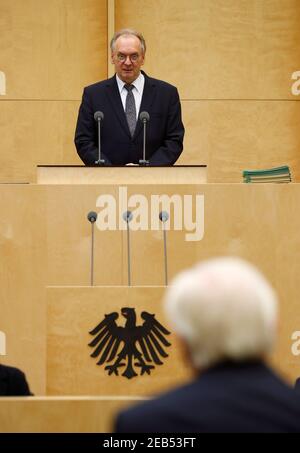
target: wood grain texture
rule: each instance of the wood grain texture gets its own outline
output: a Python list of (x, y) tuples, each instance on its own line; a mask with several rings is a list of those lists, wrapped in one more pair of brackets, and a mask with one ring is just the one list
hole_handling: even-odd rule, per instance
[(6, 356), (1, 356), (1, 362), (20, 368), (25, 372), (33, 394), (44, 394), (46, 382), (45, 366), (46, 356), (46, 315), (44, 294), (47, 268), (45, 250), (43, 246), (45, 237), (45, 206), (42, 188), (22, 185), (0, 185), (0, 208), (2, 213), (0, 223), (0, 251), (1, 255), (0, 278), (0, 330), (6, 333)]
[(48, 2), (37, 0), (17, 0), (13, 3), (7, 0), (2, 0), (0, 4), (0, 33), (1, 37), (0, 56), (0, 70), (6, 74), (6, 95), (0, 98), (0, 144), (1, 150), (0, 169), (0, 182), (35, 182), (35, 165), (43, 163), (79, 163), (73, 140), (79, 104), (84, 86), (105, 78), (107, 74), (107, 0), (53, 0)]
[(76, 166), (68, 167), (62, 166), (58, 167), (56, 166), (52, 167), (42, 166), (37, 168), (37, 184), (81, 184), (90, 185), (94, 184), (109, 185), (132, 185), (143, 184), (148, 185), (167, 184), (202, 184), (207, 182), (206, 173), (207, 170), (205, 166), (198, 166), (193, 166), (152, 167), (146, 166), (100, 167), (92, 167)]
[(116, 0), (116, 29), (130, 26), (138, 29), (144, 34), (148, 47), (145, 69), (154, 77), (168, 81), (178, 87), (183, 99), (291, 99), (291, 74), (300, 67), (300, 52), (298, 44), (300, 39), (300, 4), (298, 0), (254, 0), (250, 2), (246, 0), (190, 0), (184, 3), (179, 0), (166, 1), (162, 0)]
[(0, 27), (1, 41), (0, 54), (1, 70), (6, 73), (7, 83), (7, 92), (6, 99), (80, 99), (83, 86), (106, 77), (107, 69), (107, 0), (52, 0), (48, 2), (37, 0), (17, 0), (12, 3), (8, 0), (2, 0), (0, 4)]
[(124, 307), (134, 307), (137, 317), (137, 325), (142, 325), (143, 321), (140, 317), (142, 310), (154, 314), (156, 319), (165, 327), (170, 330), (163, 313), (161, 299), (165, 288), (146, 287), (142, 288), (134, 287), (130, 288), (118, 287), (96, 287), (92, 288), (47, 288), (47, 323), (47, 394), (52, 395), (117, 395), (135, 395), (139, 396), (152, 395), (164, 390), (168, 389), (189, 378), (188, 369), (180, 358), (182, 353), (173, 335), (165, 336), (172, 345), (164, 348), (169, 357), (163, 358), (163, 364), (155, 366), (150, 375), (146, 373), (141, 376), (138, 367), (134, 367), (138, 375), (130, 380), (121, 375), (126, 368), (120, 368), (118, 376), (113, 373), (110, 377), (105, 369), (106, 363), (102, 366), (97, 366), (97, 359), (89, 356), (95, 350), (87, 345), (94, 337), (88, 333), (107, 315), (113, 312), (119, 312), (120, 318), (116, 321), (119, 326), (124, 326), (125, 319), (121, 315), (120, 310)]
[[(85, 216), (91, 210), (100, 211), (96, 201), (100, 194), (118, 195), (114, 186), (48, 186), (0, 185), (0, 193), (2, 218), (0, 222), (0, 249), (3, 263), (0, 268), (1, 308), (0, 330), (7, 334), (7, 357), (1, 357), (1, 361), (19, 367), (25, 371), (34, 394), (44, 394), (46, 371), (45, 304), (43, 288), (47, 285), (88, 285), (90, 281), (90, 263), (91, 227)], [(278, 343), (272, 359), (276, 366), (292, 381), (299, 376), (299, 356), (292, 354), (292, 333), (300, 330), (300, 318), (297, 282), (300, 277), (299, 264), (300, 258), (299, 219), (300, 184), (278, 185), (206, 184), (195, 187), (191, 186), (155, 187), (155, 193), (177, 194), (182, 196), (189, 194), (204, 196), (204, 238), (197, 242), (188, 242), (185, 235), (187, 231), (168, 231), (167, 238), (169, 281), (180, 271), (198, 262), (211, 257), (227, 255), (243, 257), (259, 267), (269, 279), (279, 294), (280, 306), (280, 318)], [(80, 320), (72, 315), (73, 308), (82, 313), (83, 331), (86, 336), (84, 350), (80, 347), (85, 361), (89, 359), (87, 343), (89, 330), (102, 317), (105, 310), (112, 310), (113, 306), (99, 298), (92, 288), (84, 288), (92, 298), (79, 297), (81, 289), (65, 289), (69, 308), (66, 312), (58, 305), (53, 314), (60, 327), (54, 329), (55, 342), (52, 353), (52, 360), (62, 368), (65, 346), (72, 347), (80, 328)], [(127, 277), (127, 244), (126, 231), (95, 231), (95, 285), (121, 285), (116, 305), (131, 302), (128, 298)], [(131, 231), (132, 285), (164, 285), (163, 235), (161, 231)], [(128, 195), (141, 194), (148, 198), (153, 192), (153, 187), (138, 186), (128, 188)], [(151, 290), (141, 288), (146, 305), (152, 307)], [(101, 391), (94, 380), (93, 368), (91, 391)], [(81, 352), (77, 357), (75, 348), (72, 356), (76, 365), (81, 359)], [(73, 390), (79, 394), (75, 381), (71, 381)], [(90, 312), (87, 304), (90, 300), (93, 308)], [(69, 360), (68, 374), (73, 370)], [(121, 391), (114, 382), (116, 391)], [(133, 300), (134, 306), (140, 306)], [(60, 344), (59, 335), (63, 337)]]
[(36, 165), (41, 164), (82, 164), (78, 156), (73, 142), (79, 105), (79, 101), (1, 101), (0, 106), (0, 144), (2, 151), (0, 157), (0, 182), (36, 182)]
[(300, 103), (296, 101), (220, 101), (186, 101), (182, 102), (184, 123), (186, 129), (186, 133), (183, 152), (177, 164), (207, 164), (208, 176), (208, 182), (235, 182), (242, 182), (242, 173), (244, 169), (268, 168), (287, 164), (291, 169), (293, 181), (300, 182), (300, 137), (299, 133), (300, 113)]
[(0, 418), (1, 422), (0, 433), (101, 433), (107, 433), (112, 432), (115, 415), (123, 408), (141, 402), (141, 399), (130, 397), (117, 398), (85, 397), (31, 397), (27, 398), (0, 398)]
[[(174, 185), (170, 186), (151, 186), (141, 185), (122, 187), (124, 192), (115, 186), (47, 186), (47, 225), (48, 284), (53, 285), (89, 285), (90, 279), (91, 226), (87, 219), (87, 215), (89, 211), (103, 212), (103, 208), (98, 207), (98, 196), (112, 196), (116, 203), (116, 210), (117, 229), (120, 222), (124, 230), (101, 230), (95, 227), (95, 263), (94, 268), (95, 276), (94, 285), (127, 285), (128, 281), (127, 262), (127, 236), (126, 225), (122, 218), (123, 213), (129, 209), (134, 216), (130, 234), (131, 273), (132, 285), (163, 285), (165, 280), (164, 273), (164, 261), (163, 234), (158, 216), (158, 211), (156, 215), (159, 229), (148, 230), (151, 226), (150, 198), (152, 194), (164, 194), (170, 197), (174, 195), (180, 196), (188, 195), (195, 199), (199, 186)], [(187, 230), (173, 230), (173, 219), (171, 225), (171, 230), (167, 232), (169, 272), (170, 277), (183, 268), (190, 265), (195, 261), (196, 251), (195, 243), (185, 241)], [(146, 230), (132, 230), (134, 222), (138, 227), (141, 220), (139, 216), (139, 209), (144, 199), (148, 207), (146, 225)], [(170, 215), (174, 212), (173, 204), (170, 202)], [(123, 194), (128, 203), (123, 205)], [(130, 198), (136, 195), (142, 199)], [(195, 212), (192, 218), (195, 222)], [(160, 210), (165, 210), (161, 205)]]
[[(204, 219), (205, 230), (203, 240), (196, 242), (186, 241), (186, 231), (176, 231), (172, 229), (167, 234), (167, 242), (169, 273), (169, 281), (180, 271), (201, 260), (216, 256), (225, 255), (241, 256), (258, 266), (270, 280), (279, 293), (281, 313), (278, 347), (273, 356), (275, 364), (292, 380), (298, 375), (297, 358), (291, 354), (291, 329), (297, 330), (298, 304), (297, 282), (300, 276), (298, 263), (300, 259), (299, 234), (300, 221), (297, 207), (300, 197), (300, 184), (280, 185), (210, 184), (193, 187), (191, 186), (156, 187), (155, 193), (187, 195), (204, 195), (205, 210)], [(49, 264), (48, 275), (50, 284), (86, 285), (89, 277), (89, 230), (86, 224), (85, 215), (99, 191), (85, 186), (75, 190), (67, 187), (53, 193), (51, 204), (48, 200), (49, 234), (47, 243)], [(138, 231), (130, 232), (131, 250), (131, 275), (132, 285), (164, 285), (163, 231)], [(96, 244), (100, 244), (100, 249), (96, 248), (97, 265), (96, 284), (123, 285), (126, 292), (127, 276), (127, 244), (126, 231), (96, 232)], [(153, 187), (128, 187), (128, 196), (135, 194), (143, 194), (147, 199), (153, 192)], [(67, 224), (63, 228), (58, 220), (63, 214)], [(102, 194), (115, 192), (107, 186), (102, 188)], [(66, 226), (73, 222), (75, 229)], [(95, 200), (92, 209), (97, 211)], [(80, 238), (85, 236), (85, 244)], [(86, 206), (84, 200), (90, 201)], [(74, 199), (71, 203), (71, 192)]]
[[(91, 211), (101, 211), (97, 206), (97, 200), (100, 195), (107, 194), (117, 198), (117, 188), (110, 186), (83, 186), (46, 186), (47, 199), (46, 203), (47, 209), (47, 248), (48, 266), (47, 281), (48, 285), (90, 285), (91, 245), (91, 225), (86, 216)], [(94, 253), (94, 285), (116, 285), (123, 284), (122, 277), (122, 262), (123, 258), (122, 231), (99, 231), (96, 226), (95, 230)]]

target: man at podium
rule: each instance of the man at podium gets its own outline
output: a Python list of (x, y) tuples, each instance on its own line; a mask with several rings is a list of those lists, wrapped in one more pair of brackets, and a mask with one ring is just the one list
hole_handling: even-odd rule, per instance
[(125, 165), (129, 164), (160, 165), (170, 166), (174, 164), (182, 152), (183, 146), (184, 128), (181, 117), (181, 107), (177, 89), (168, 83), (148, 77), (140, 68), (144, 63), (146, 47), (145, 40), (141, 34), (131, 29), (124, 29), (115, 33), (111, 41), (111, 60), (115, 67), (116, 74), (111, 78), (86, 87), (84, 91), (78, 117), (75, 135), (75, 143), (79, 156), (86, 165)]

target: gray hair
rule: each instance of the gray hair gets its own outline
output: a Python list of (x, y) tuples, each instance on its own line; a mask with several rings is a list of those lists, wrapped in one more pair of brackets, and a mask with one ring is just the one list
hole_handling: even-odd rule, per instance
[(111, 40), (110, 45), (111, 51), (113, 52), (115, 48), (115, 44), (117, 39), (121, 36), (134, 36), (138, 38), (140, 42), (141, 46), (142, 54), (145, 55), (146, 49), (146, 45), (145, 40), (142, 34), (133, 29), (126, 28), (120, 30), (116, 32), (115, 33)]
[(272, 349), (275, 338), (277, 319), (277, 298), (275, 292), (262, 274), (252, 265), (241, 259), (228, 257), (208, 260), (180, 274), (175, 279), (167, 291), (165, 298), (165, 308), (176, 332), (187, 344), (194, 365), (198, 368), (204, 368), (226, 359), (237, 361), (262, 357)]

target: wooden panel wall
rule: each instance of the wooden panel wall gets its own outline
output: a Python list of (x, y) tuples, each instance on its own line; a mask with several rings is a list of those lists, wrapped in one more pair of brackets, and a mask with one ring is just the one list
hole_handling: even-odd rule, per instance
[(106, 78), (107, 70), (107, 0), (52, 0), (48, 2), (41, 0), (18, 1), (0, 0), (0, 33), (1, 37), (0, 56), (0, 70), (6, 75), (6, 96), (0, 96), (0, 181), (35, 181), (35, 165), (44, 163), (71, 164), (80, 163), (73, 142), (77, 113), (83, 87), (98, 80)]
[[(300, 69), (300, 5), (298, 0), (190, 0), (186, 3), (176, 0), (116, 0), (109, 3), (110, 9), (115, 5), (115, 29), (130, 26), (140, 29), (146, 37), (148, 48), (145, 70), (155, 77), (167, 80), (178, 86), (182, 100), (184, 121), (186, 126), (185, 151), (178, 163), (205, 163), (209, 165), (210, 182), (240, 182), (243, 168), (266, 167), (288, 163), (291, 167), (295, 182), (300, 180), (299, 97), (292, 94), (292, 73)], [(35, 164), (80, 164), (73, 142), (74, 129), (83, 86), (107, 77), (107, 19), (108, 13), (107, 0), (54, 0), (46, 3), (39, 0), (17, 1), (2, 0), (0, 6), (0, 70), (6, 77), (6, 94), (0, 96), (0, 181), (34, 181)], [(114, 22), (110, 13), (109, 25)]]
[(257, 167), (261, 168), (285, 164), (291, 165), (295, 181), (300, 181), (299, 99), (291, 94), (293, 72), (300, 69), (300, 4), (298, 0), (190, 0), (184, 3), (180, 0), (131, 0), (116, 0), (116, 29), (130, 26), (142, 30), (148, 46), (145, 71), (154, 77), (168, 81), (178, 87), (182, 100), (184, 121), (186, 128), (185, 150), (179, 163), (205, 163), (209, 165), (209, 177), (211, 182), (240, 182), (242, 169)]
[(45, 238), (45, 205), (43, 196), (44, 188), (25, 185), (0, 185), (0, 208), (1, 212), (0, 227), (0, 254), (1, 258), (0, 273), (0, 330), (6, 333), (6, 356), (1, 356), (2, 363), (21, 368), (26, 374), (32, 391), (36, 394), (44, 394), (46, 386), (46, 372), (45, 368), (46, 358), (46, 322), (45, 297), (46, 271), (47, 267), (45, 249), (43, 245)]

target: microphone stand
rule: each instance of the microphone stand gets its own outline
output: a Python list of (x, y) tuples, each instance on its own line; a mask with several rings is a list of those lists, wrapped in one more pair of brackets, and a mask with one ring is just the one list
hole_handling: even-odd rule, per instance
[(168, 273), (167, 256), (167, 241), (166, 232), (165, 228), (163, 228), (164, 242), (164, 251), (165, 273), (165, 286), (168, 286)]
[(129, 222), (132, 220), (133, 216), (131, 211), (127, 211), (123, 213), (123, 218), (124, 220), (127, 224), (127, 252), (128, 272), (128, 286), (131, 286), (131, 266), (130, 247), (130, 233)]
[(90, 212), (89, 212), (87, 217), (91, 224), (91, 266), (90, 264), (91, 274), (90, 281), (91, 281), (90, 285), (93, 286), (94, 284), (94, 224), (97, 218), (97, 213), (96, 213), (92, 211)]
[(145, 118), (142, 120), (143, 124), (143, 159), (140, 159), (139, 161), (139, 165), (144, 166), (149, 166), (149, 162), (150, 161), (146, 160), (146, 127), (147, 119)]
[(91, 237), (92, 238), (91, 241), (91, 286), (95, 285), (94, 284), (94, 222), (92, 222), (91, 225), (92, 234)]
[(96, 163), (94, 164), (101, 166), (105, 164), (105, 160), (103, 159), (101, 159), (101, 123), (101, 118), (99, 115), (97, 119), (98, 129), (98, 160), (94, 162)]
[(167, 212), (166, 211), (162, 211), (159, 215), (159, 219), (160, 219), (163, 225), (163, 229), (164, 247), (164, 258), (165, 278), (165, 286), (168, 286), (168, 270), (167, 251), (167, 236), (166, 232), (165, 223), (169, 218), (169, 216)]

